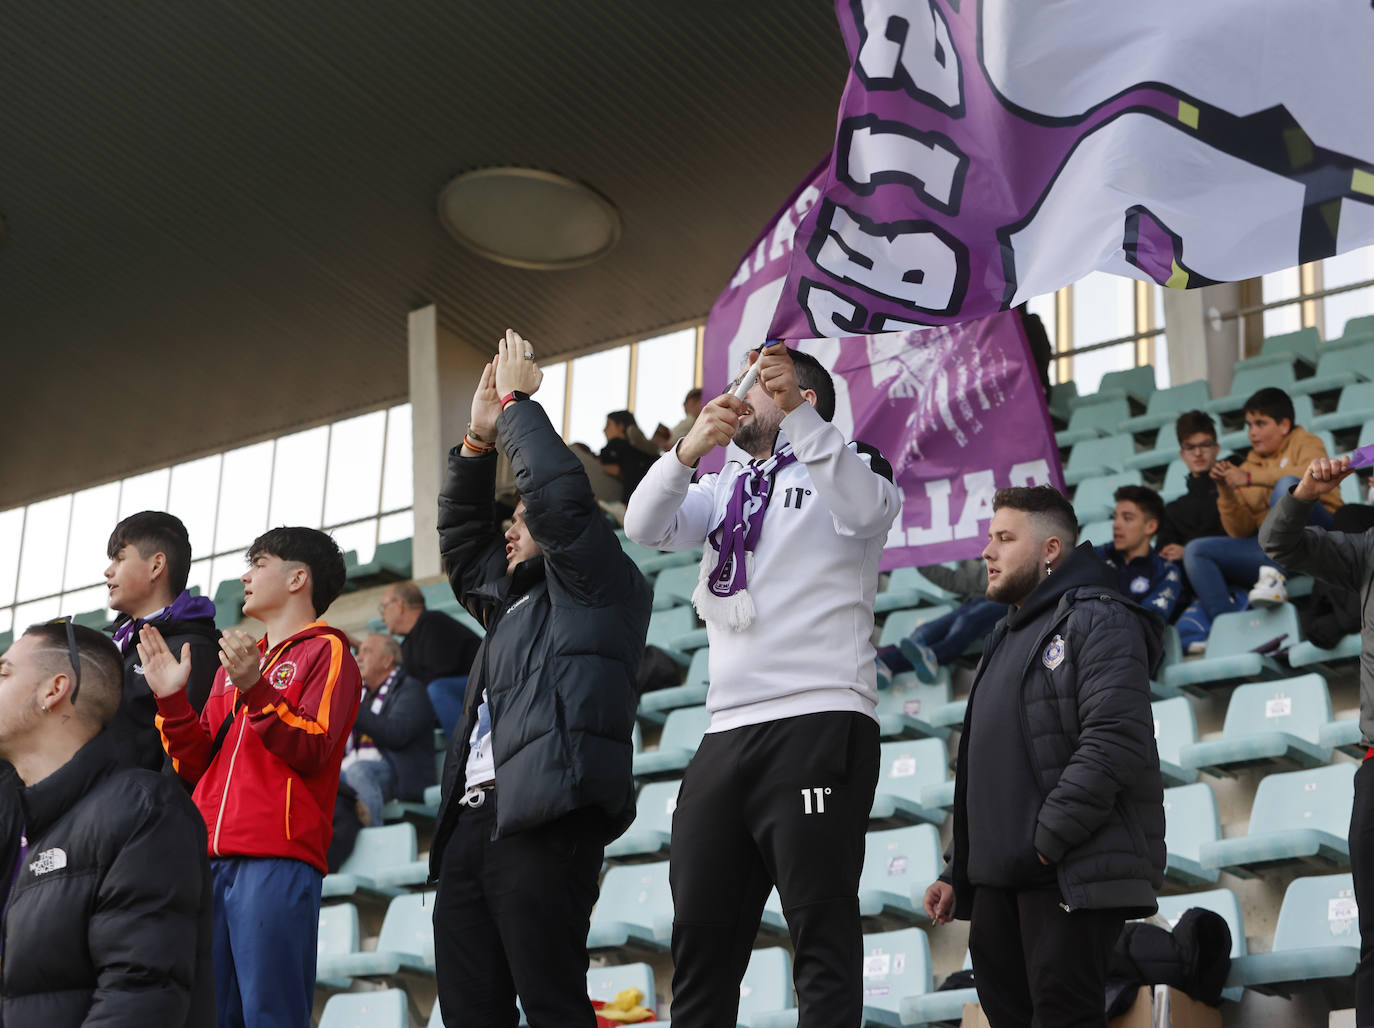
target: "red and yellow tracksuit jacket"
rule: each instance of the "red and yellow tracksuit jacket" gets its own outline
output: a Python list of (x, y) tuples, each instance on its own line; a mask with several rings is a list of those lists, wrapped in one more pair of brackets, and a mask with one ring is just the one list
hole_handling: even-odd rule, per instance
[[(269, 857), (299, 859), (327, 873), (326, 852), (332, 837), (332, 821), (342, 759), (360, 701), (362, 682), (345, 634), (318, 621), (268, 650), (265, 639), (259, 642), (262, 674), (252, 687), (240, 693), (220, 668), (202, 713), (198, 716), (183, 691), (159, 699), (156, 723), (177, 773), (194, 787), (193, 797), (207, 825), (210, 857)], [(219, 750), (211, 759), (212, 742), (226, 718), (234, 718)]]

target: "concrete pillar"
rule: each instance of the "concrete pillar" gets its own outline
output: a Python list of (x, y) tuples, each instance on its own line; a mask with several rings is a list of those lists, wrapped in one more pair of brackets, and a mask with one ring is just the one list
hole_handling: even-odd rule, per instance
[(1235, 363), (1240, 353), (1240, 331), (1238, 321), (1230, 316), (1240, 307), (1240, 291), (1237, 283), (1224, 283), (1199, 289), (1187, 290), (1167, 289), (1163, 290), (1171, 383), (1180, 384), (1202, 378), (1207, 379), (1212, 397), (1223, 396), (1229, 392)]
[(451, 447), (460, 443), (469, 415), (471, 397), (490, 354), (468, 344), (440, 326), (437, 307), (432, 305), (411, 312), (408, 317), (409, 383), (412, 417), (414, 530), (413, 539), (413, 574), (416, 579), (428, 578), (441, 572), (437, 532), (437, 497)]

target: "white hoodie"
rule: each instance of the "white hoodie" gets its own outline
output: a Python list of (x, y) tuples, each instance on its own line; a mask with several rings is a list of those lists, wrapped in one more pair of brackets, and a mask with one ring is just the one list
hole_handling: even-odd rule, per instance
[[(715, 732), (806, 714), (830, 711), (856, 711), (874, 717), (877, 697), (872, 636), (879, 561), (889, 529), (901, 508), (901, 495), (884, 460), (873, 451), (861, 452), (805, 402), (784, 417), (780, 428), (798, 460), (777, 473), (747, 582), (757, 614), (751, 626), (739, 632), (708, 620), (710, 732)], [(718, 554), (706, 537), (720, 522), (743, 465), (735, 461), (692, 485), (693, 469), (684, 465), (673, 449), (652, 466), (630, 499), (624, 523), (627, 536), (641, 545), (670, 551), (704, 547), (712, 568)]]

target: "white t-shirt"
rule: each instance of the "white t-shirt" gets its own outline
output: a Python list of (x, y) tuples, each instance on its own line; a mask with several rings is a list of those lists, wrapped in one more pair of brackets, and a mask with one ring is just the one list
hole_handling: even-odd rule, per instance
[(494, 758), (492, 750), (491, 722), (486, 690), (484, 688), (479, 705), (476, 722), (470, 737), (470, 748), (465, 769), (464, 790), (494, 780)]

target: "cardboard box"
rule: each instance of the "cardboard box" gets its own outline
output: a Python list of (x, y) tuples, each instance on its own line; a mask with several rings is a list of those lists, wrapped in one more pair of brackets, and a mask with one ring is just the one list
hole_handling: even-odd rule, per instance
[[(1109, 1028), (1221, 1028), (1222, 1022), (1220, 1011), (1192, 999), (1182, 992), (1166, 986), (1148, 987), (1143, 986), (1130, 1010), (1109, 1022)], [(978, 1004), (965, 1004), (960, 1028), (992, 1028)]]

